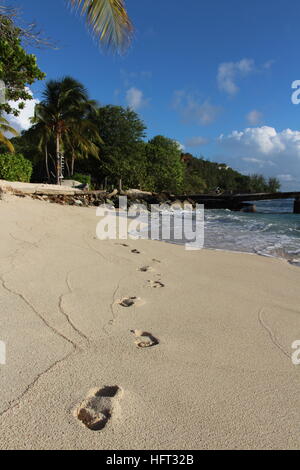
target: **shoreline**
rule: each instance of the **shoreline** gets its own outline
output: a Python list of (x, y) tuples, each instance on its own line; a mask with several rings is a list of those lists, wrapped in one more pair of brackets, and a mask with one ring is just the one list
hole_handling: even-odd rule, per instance
[[(50, 203), (54, 203), (62, 205), (76, 206), (84, 208), (91, 207), (95, 208), (105, 204), (109, 205), (118, 206), (118, 198), (116, 190), (110, 194), (100, 191), (97, 192), (97, 196), (90, 198), (89, 192), (82, 191), (68, 186), (44, 185), (40, 185), (28, 183), (13, 183), (0, 180), (0, 188), (4, 193), (10, 193), (18, 197), (30, 197), (34, 199)], [(292, 235), (288, 232), (284, 234), (288, 239), (286, 242), (288, 247), (288, 241), (293, 245), (287, 251), (282, 241), (276, 242), (275, 232), (272, 239), (270, 233), (268, 238), (259, 242), (263, 245), (251, 246), (250, 240), (248, 240), (248, 250), (245, 246), (240, 251), (230, 247), (206, 246), (202, 249), (215, 250), (253, 254), (269, 258), (273, 258), (282, 259), (295, 266), (300, 266), (300, 258), (298, 258), (297, 241), (297, 237)], [(146, 201), (148, 197), (153, 197), (154, 193), (139, 192), (135, 190), (130, 190), (127, 195), (129, 204), (127, 210), (136, 202), (148, 204)], [(254, 214), (267, 217), (281, 215), (284, 216), (295, 216), (295, 221), (298, 215), (291, 212), (258, 212)], [(172, 204), (176, 206), (182, 203), (179, 201), (167, 201), (171, 210)], [(205, 211), (209, 221), (211, 216), (211, 210), (206, 208)], [(237, 213), (226, 210), (225, 213), (228, 217), (228, 211), (234, 219)], [(170, 240), (159, 240), (180, 245), (183, 243)], [(155, 195), (162, 201), (166, 194)], [(289, 230), (299, 232), (298, 228), (290, 226)], [(216, 226), (210, 234), (211, 238), (215, 236)], [(47, 195), (42, 195), (43, 188), (48, 191)], [(225, 230), (223, 234), (226, 237), (231, 234)], [(118, 207), (114, 207), (114, 212), (119, 213)], [(227, 240), (227, 245), (232, 244), (232, 240)], [(135, 200), (136, 197), (147, 198), (145, 199)], [(241, 227), (234, 227), (235, 231), (243, 228)], [(223, 223), (221, 220), (220, 229), (222, 230)], [(56, 195), (57, 191), (65, 194)], [(256, 235), (265, 231), (259, 230)], [(244, 225), (243, 231), (248, 230)], [(274, 224), (268, 221), (269, 226)], [(242, 217), (241, 222), (246, 220)]]
[[(3, 224), (0, 234), (1, 277), (0, 290), (1, 340), (7, 343), (7, 365), (1, 366), (0, 445), (1, 449), (227, 449), (299, 449), (299, 369), (291, 362), (292, 342), (300, 338), (299, 268), (275, 259), (229, 251), (204, 249), (197, 252), (188, 252), (180, 245), (143, 240), (96, 240), (95, 233), (98, 220), (94, 209), (50, 204), (30, 199), (7, 196), (0, 204), (0, 212)], [(90, 395), (110, 407), (111, 417), (101, 430), (92, 431), (78, 418), (80, 409), (89, 407)]]

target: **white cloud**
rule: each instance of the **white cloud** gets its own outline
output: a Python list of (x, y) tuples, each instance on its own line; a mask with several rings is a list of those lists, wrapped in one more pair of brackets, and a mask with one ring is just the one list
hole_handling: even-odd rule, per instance
[[(24, 109), (20, 110), (20, 113), (18, 117), (11, 115), (5, 115), (5, 118), (9, 121), (10, 125), (20, 132), (21, 131), (29, 129), (31, 126), (30, 118), (34, 116), (34, 112), (35, 106), (40, 101), (34, 98), (31, 100), (25, 101), (25, 105)], [(19, 103), (24, 102), (21, 100), (18, 101), (10, 102), (9, 103), (12, 107), (17, 108)], [(30, 89), (25, 90), (33, 96), (33, 94)]]
[(177, 141), (175, 141), (177, 144), (180, 151), (184, 152), (185, 151), (185, 147), (182, 143), (181, 145), (181, 142)]
[(282, 181), (287, 182), (293, 182), (295, 180), (293, 176), (289, 174), (281, 174), (279, 176), (278, 174), (278, 178)]
[(236, 130), (227, 135), (221, 135), (218, 140), (219, 145), (222, 150), (222, 156), (227, 155), (227, 161), (233, 166), (244, 172), (253, 173), (259, 170), (266, 176), (276, 176), (281, 180), (285, 189), (300, 189), (300, 131), (295, 131), (288, 129), (279, 132), (274, 128), (266, 126), (250, 128), (239, 131)]
[(132, 87), (126, 91), (126, 101), (129, 107), (136, 111), (144, 107), (148, 104), (148, 100), (146, 99), (145, 98), (143, 92), (139, 89), (135, 87)]
[(279, 133), (273, 128), (266, 126), (261, 126), (263, 127), (248, 128), (240, 132), (236, 130), (227, 136), (221, 135), (219, 138), (219, 142), (226, 144), (238, 151), (242, 150), (248, 154), (253, 154), (253, 151), (262, 155), (275, 155), (285, 150), (287, 144), (292, 140), (298, 140), (299, 149), (297, 146), (300, 158), (300, 131), (292, 131), (288, 129)]
[(224, 92), (231, 96), (235, 95), (239, 92), (238, 81), (246, 77), (255, 72), (258, 73), (266, 72), (266, 70), (270, 70), (275, 62), (276, 61), (272, 59), (267, 61), (260, 66), (256, 65), (254, 59), (245, 58), (241, 60), (236, 62), (224, 62), (219, 65), (217, 78), (219, 89)]
[(218, 85), (220, 90), (223, 91), (232, 96), (238, 93), (239, 89), (236, 83), (237, 80), (242, 77), (245, 77), (251, 73), (255, 70), (255, 65), (254, 60), (250, 59), (242, 59), (241, 61), (235, 62), (224, 62), (219, 65), (217, 80), (218, 80)]
[(256, 110), (253, 110), (247, 114), (246, 119), (248, 120), (249, 124), (253, 126), (257, 126), (262, 121), (263, 115), (262, 113)]
[(201, 136), (196, 136), (198, 137), (193, 137), (186, 140), (186, 146), (191, 147), (198, 147), (204, 145), (205, 145), (210, 141), (206, 138)]
[(184, 122), (187, 123), (195, 123), (201, 125), (209, 125), (215, 121), (222, 110), (222, 108), (211, 104), (209, 99), (202, 101), (198, 99), (198, 97), (192, 94), (188, 93), (184, 90), (179, 90), (174, 93), (173, 104), (174, 109), (178, 111), (181, 115)]

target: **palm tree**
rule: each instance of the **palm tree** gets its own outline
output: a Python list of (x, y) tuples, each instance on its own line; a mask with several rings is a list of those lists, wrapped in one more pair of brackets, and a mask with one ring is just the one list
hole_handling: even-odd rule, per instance
[(80, 10), (81, 14), (85, 15), (88, 26), (95, 37), (105, 46), (110, 49), (121, 51), (125, 50), (130, 43), (133, 31), (133, 26), (125, 8), (125, 0), (67, 0), (70, 5), (75, 9)]
[(51, 129), (49, 125), (45, 121), (41, 120), (36, 121), (34, 116), (31, 120), (32, 125), (30, 129), (27, 130), (26, 134), (29, 139), (33, 142), (37, 142), (37, 147), (40, 153), (44, 153), (45, 159), (45, 166), (47, 177), (48, 182), (50, 181), (49, 158), (49, 154), (48, 147), (51, 141), (52, 134), (51, 133)]
[(32, 121), (34, 125), (32, 129), (35, 134), (39, 136), (39, 146), (40, 150), (44, 149), (47, 174), (49, 177), (48, 162), (48, 144), (54, 141), (56, 150), (56, 181), (59, 185), (63, 177), (63, 171), (62, 164), (65, 150), (71, 157), (71, 173), (70, 171), (67, 159), (65, 160), (69, 175), (74, 172), (74, 163), (76, 157), (87, 157), (89, 154), (98, 157), (99, 151), (97, 144), (104, 143), (99, 135), (97, 126), (92, 122), (92, 118), (94, 111), (95, 102), (89, 100), (87, 92), (83, 85), (71, 77), (66, 77), (59, 81), (49, 81), (43, 94), (43, 101), (35, 106), (35, 115)]
[(84, 121), (79, 121), (73, 125), (68, 134), (66, 140), (66, 150), (69, 150), (71, 157), (71, 162), (70, 175), (74, 175), (74, 166), (76, 158), (88, 158), (90, 155), (96, 157), (94, 158), (99, 158), (99, 149), (98, 144), (103, 144), (103, 141), (99, 135), (97, 127), (92, 123), (87, 120), (82, 120)]
[(59, 81), (49, 81), (46, 85), (46, 89), (43, 94), (43, 101), (35, 106), (35, 114), (33, 122), (37, 124), (40, 123), (44, 128), (46, 133), (50, 133), (55, 140), (56, 152), (56, 178), (57, 184), (61, 183), (62, 176), (63, 148), (63, 144), (65, 137), (79, 119), (82, 106), (88, 104), (88, 95), (83, 85), (71, 77), (66, 77)]
[(14, 128), (10, 126), (7, 120), (2, 116), (0, 116), (0, 142), (4, 144), (12, 154), (15, 150), (13, 145), (10, 141), (5, 135), (5, 133), (10, 133), (14, 135), (14, 136), (18, 136), (19, 134)]

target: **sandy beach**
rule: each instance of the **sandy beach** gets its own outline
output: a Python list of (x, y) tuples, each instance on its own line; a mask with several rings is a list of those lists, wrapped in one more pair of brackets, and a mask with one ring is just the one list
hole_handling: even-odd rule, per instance
[[(299, 379), (300, 367), (291, 364), (292, 343), (300, 338), (300, 269), (284, 261), (245, 254), (211, 251), (188, 252), (183, 247), (156, 241), (101, 241), (96, 238), (96, 209), (65, 206), (6, 195), (0, 203), (1, 226), (0, 237), (0, 310), (1, 320), (0, 339), (6, 343), (6, 365), (0, 365), (0, 449), (295, 449), (300, 447), (299, 423), (300, 413)], [(81, 412), (92, 404), (107, 415), (101, 430), (92, 430), (83, 423), (87, 413)], [(152, 347), (142, 348), (150, 342)]]

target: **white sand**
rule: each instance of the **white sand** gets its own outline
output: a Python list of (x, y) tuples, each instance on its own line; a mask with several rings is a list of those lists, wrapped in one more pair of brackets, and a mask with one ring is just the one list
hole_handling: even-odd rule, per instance
[[(186, 252), (183, 247), (152, 241), (128, 241), (128, 248), (111, 241), (98, 241), (95, 236), (97, 219), (95, 209), (60, 206), (26, 198), (7, 197), (0, 204), (1, 229), (0, 234), (0, 310), (1, 320), (0, 339), (7, 345), (7, 364), (0, 367), (0, 449), (173, 449), (300, 448), (300, 398), (299, 389), (300, 367), (291, 363), (291, 344), (300, 337), (300, 269), (283, 261), (248, 255), (212, 251)], [(111, 416), (103, 430), (92, 431), (76, 418), (76, 409), (82, 403), (91, 408), (91, 414), (109, 409)], [(143, 333), (152, 335), (160, 343), (149, 348), (137, 348), (137, 336)], [(118, 386), (119, 393), (111, 398), (97, 392), (105, 386)], [(136, 303), (130, 307), (121, 307), (116, 300), (137, 296)], [(150, 287), (157, 279), (165, 286), (160, 288)], [(148, 272), (138, 271), (143, 265), (152, 267)], [(135, 248), (142, 253), (136, 254), (130, 251)], [(150, 338), (141, 335), (142, 342)]]

